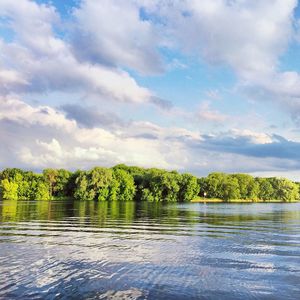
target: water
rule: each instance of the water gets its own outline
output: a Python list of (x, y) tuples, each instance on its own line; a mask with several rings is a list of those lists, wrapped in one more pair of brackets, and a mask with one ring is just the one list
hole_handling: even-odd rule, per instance
[(59, 202), (1, 201), (0, 206), (0, 299), (189, 299), (300, 299), (300, 203), (290, 204), (182, 204), (132, 203)]

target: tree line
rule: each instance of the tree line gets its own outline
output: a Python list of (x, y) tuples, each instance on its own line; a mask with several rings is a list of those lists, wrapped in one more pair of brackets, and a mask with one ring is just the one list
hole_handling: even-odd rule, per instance
[(254, 177), (247, 174), (227, 174), (218, 172), (212, 173), (205, 177), (199, 178), (187, 173), (181, 174), (175, 171), (168, 171), (154, 168), (148, 169), (132, 166), (128, 166), (121, 164), (111, 168), (97, 167), (87, 171), (80, 170), (73, 172), (62, 169), (46, 169), (40, 174), (15, 168), (8, 168), (0, 172), (0, 198), (16, 200), (43, 200), (73, 198), (79, 200), (116, 201), (152, 201), (187, 202), (197, 197), (216, 198), (226, 201), (233, 199), (252, 200), (279, 200), (287, 202), (299, 199), (299, 183), (293, 182), (287, 179), (274, 177), (266, 178)]

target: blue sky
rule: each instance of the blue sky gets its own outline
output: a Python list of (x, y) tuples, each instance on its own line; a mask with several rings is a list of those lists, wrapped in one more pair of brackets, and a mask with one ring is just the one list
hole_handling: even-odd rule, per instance
[(0, 149), (0, 168), (15, 167), (37, 170), (48, 167), (59, 167), (71, 169), (88, 168), (97, 165), (111, 166), (118, 163), (148, 167), (159, 167), (204, 175), (212, 171), (243, 172), (261, 176), (285, 176), (300, 181), (300, 18), (300, 10), (296, 0), (205, 0), (201, 1), (141, 0), (86, 0), (60, 1), (0, 0), (0, 133), (3, 145)]

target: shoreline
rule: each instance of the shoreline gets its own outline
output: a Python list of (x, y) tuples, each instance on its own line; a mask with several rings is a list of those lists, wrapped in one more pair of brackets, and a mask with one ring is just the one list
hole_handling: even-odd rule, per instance
[(241, 199), (234, 199), (226, 200), (215, 198), (197, 198), (190, 201), (192, 203), (296, 203), (300, 202), (299, 200), (287, 201), (278, 200), (272, 199), (274, 200), (259, 200)]

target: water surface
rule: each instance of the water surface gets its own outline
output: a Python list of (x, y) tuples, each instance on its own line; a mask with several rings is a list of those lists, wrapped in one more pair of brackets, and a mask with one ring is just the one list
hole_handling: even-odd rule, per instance
[(162, 299), (300, 299), (300, 203), (286, 204), (175, 204), (120, 202), (98, 203), (94, 202), (30, 201), (1, 201), (0, 206), (0, 299), (7, 299)]

